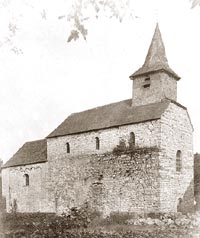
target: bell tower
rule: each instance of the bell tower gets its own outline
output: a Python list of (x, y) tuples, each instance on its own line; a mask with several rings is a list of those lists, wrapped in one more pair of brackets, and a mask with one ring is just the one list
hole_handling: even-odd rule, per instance
[(161, 34), (157, 23), (155, 30), (148, 52), (143, 66), (130, 76), (130, 78), (133, 82), (133, 86), (132, 93), (133, 93), (132, 100), (132, 105), (135, 106), (146, 105), (146, 104), (158, 102), (166, 99), (170, 99), (176, 101), (177, 99), (177, 82), (180, 78), (169, 66), (165, 51), (164, 43), (163, 43)]

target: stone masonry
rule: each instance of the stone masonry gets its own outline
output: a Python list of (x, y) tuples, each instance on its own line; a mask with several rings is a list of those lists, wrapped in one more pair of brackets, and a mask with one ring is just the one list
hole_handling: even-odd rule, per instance
[[(176, 210), (179, 199), (183, 202), (184, 206), (187, 206), (187, 209), (191, 208), (194, 202), (193, 179), (193, 137), (192, 139), (193, 128), (189, 117), (187, 112), (184, 108), (172, 103), (170, 105), (163, 115), (161, 121), (161, 145), (160, 147), (162, 152), (160, 159), (160, 190), (161, 211), (172, 211)], [(182, 154), (181, 162), (182, 164), (182, 168), (180, 172), (176, 170), (176, 154), (179, 149)], [(189, 197), (186, 193), (190, 189)]]
[[(193, 205), (193, 191), (190, 191), (190, 196), (184, 201), (184, 197), (187, 190), (193, 183), (193, 162), (192, 133), (193, 129), (186, 110), (175, 103), (171, 103), (166, 111), (160, 120), (127, 126), (123, 126), (119, 128), (90, 133), (76, 135), (76, 141), (79, 148), (74, 147), (75, 153), (72, 152), (73, 155), (66, 155), (64, 138), (68, 141), (73, 142), (74, 136), (63, 137), (49, 140), (48, 148), (49, 160), (50, 187), (51, 201), (55, 200), (56, 211), (61, 212), (74, 206), (82, 207), (85, 202), (94, 203), (89, 195), (95, 188), (101, 202), (97, 202), (99, 210), (105, 213), (120, 211), (133, 212), (170, 212), (177, 211), (177, 207), (180, 199), (191, 208)], [(145, 157), (149, 163), (141, 173), (146, 174), (147, 181), (144, 182), (145, 177), (139, 175), (133, 158), (128, 153), (120, 156), (113, 156), (111, 152), (121, 138), (128, 144), (129, 135), (131, 131), (134, 131), (136, 140), (136, 148), (157, 148), (157, 151), (150, 151), (142, 153), (137, 158), (140, 163)], [(106, 151), (102, 144), (102, 150), (95, 154), (94, 141), (95, 135), (101, 135), (101, 141), (106, 141)], [(176, 153), (179, 148), (182, 152), (182, 172), (176, 172)], [(89, 151), (81, 147), (80, 141), (86, 141), (91, 143), (94, 147)], [(139, 181), (140, 186), (136, 187), (135, 181)], [(145, 183), (152, 180), (151, 186)], [(113, 134), (117, 135), (114, 141), (112, 136)], [(94, 195), (95, 201), (99, 201)], [(62, 150), (57, 144), (63, 147)], [(87, 140), (87, 136), (92, 138)], [(124, 192), (119, 192), (121, 188)], [(100, 175), (102, 177), (99, 182)], [(126, 187), (123, 183), (127, 183)]]
[[(154, 73), (150, 73), (146, 76), (141, 76), (133, 80), (133, 91), (132, 89), (133, 95), (133, 102), (132, 100), (133, 106), (145, 105), (145, 104), (157, 102), (158, 100), (162, 100), (168, 98), (176, 101), (177, 95), (177, 82), (173, 77), (162, 72), (160, 72), (156, 74)], [(147, 87), (144, 86), (147, 85), (150, 84), (151, 90)], [(148, 80), (148, 76), (150, 78), (150, 82), (146, 81), (147, 78)]]
[[(63, 156), (67, 157), (94, 154), (98, 153), (102, 154), (104, 153), (111, 152), (115, 146), (119, 144), (120, 139), (124, 139), (128, 146), (128, 142), (131, 132), (134, 132), (135, 136), (135, 145), (142, 147), (160, 146), (160, 123), (155, 120), (149, 122), (143, 123), (124, 126), (120, 126), (116, 128), (112, 128), (90, 132), (83, 133), (79, 134), (50, 138), (47, 141), (47, 154), (49, 162), (58, 157)], [(100, 140), (100, 150), (96, 150), (95, 138), (98, 137)], [(70, 146), (70, 153), (66, 155), (66, 142), (69, 142)], [(143, 135), (145, 131), (146, 136)]]
[[(50, 139), (49, 138), (47, 147), (48, 153), (49, 175), (50, 175), (49, 186), (49, 196), (51, 196), (49, 204), (52, 202), (51, 209), (60, 212), (67, 210), (72, 207), (76, 206), (81, 207), (87, 201), (91, 206), (96, 208), (105, 214), (116, 211), (133, 211), (137, 212), (152, 211), (151, 205), (154, 204), (154, 208), (159, 208), (159, 200), (152, 195), (159, 193), (158, 174), (159, 152), (152, 150), (143, 151), (137, 155), (135, 161), (131, 156), (126, 154), (119, 156), (112, 154), (113, 149), (118, 145), (121, 139), (125, 140), (127, 147), (131, 131), (135, 132), (136, 147), (141, 148), (159, 148), (161, 140), (160, 135), (160, 122), (156, 120), (154, 121), (111, 129), (102, 130), (100, 131)], [(143, 159), (147, 162), (146, 166), (141, 173), (135, 168), (136, 164), (141, 162)], [(66, 154), (65, 141), (70, 141), (70, 144), (75, 145), (71, 149), (71, 154)], [(94, 138), (98, 135), (101, 142), (99, 152), (95, 148)], [(143, 190), (145, 186), (150, 193), (148, 197)], [(145, 185), (151, 180), (153, 181), (151, 185)], [(150, 172), (149, 176), (143, 177), (143, 175)], [(138, 202), (143, 199), (145, 205)], [(102, 176), (101, 182), (97, 181)], [(113, 133), (115, 136), (113, 139)], [(95, 206), (95, 200), (97, 203)]]
[(169, 67), (160, 31), (157, 25), (146, 59), (142, 67), (129, 77), (133, 82), (133, 97), (130, 99), (77, 113), (73, 113), (43, 140), (26, 143), (19, 150), (3, 167), (2, 173), (3, 183), (2, 187), (3, 195), (6, 200), (6, 208), (8, 212), (44, 212), (67, 213), (74, 207), (83, 207), (86, 203), (95, 210), (100, 212), (104, 215), (108, 215), (113, 212), (149, 213), (170, 212), (187, 212), (193, 210), (194, 199), (193, 152), (193, 128), (186, 108), (176, 102), (177, 96), (177, 83), (180, 77)]
[[(6, 199), (6, 207), (8, 212), (14, 212), (14, 210), (18, 212), (48, 212), (48, 205), (46, 205), (48, 196), (46, 186), (48, 179), (47, 167), (47, 163), (38, 163), (40, 164), (35, 164), (22, 166), (12, 167), (5, 169), (4, 168), (2, 172), (3, 182), (3, 194)], [(29, 186), (26, 186), (24, 174), (29, 174)]]
[[(139, 212), (145, 213), (159, 211), (160, 204), (159, 195), (158, 156), (159, 152), (158, 149), (153, 148), (149, 148), (145, 150), (139, 149), (132, 154), (113, 155), (112, 153), (108, 154), (95, 155), (70, 157), (60, 157), (55, 160), (50, 162), (51, 169), (50, 174), (50, 179), (51, 183), (49, 187), (51, 196), (50, 199), (53, 203), (52, 205), (57, 213), (68, 212), (71, 207), (82, 207), (85, 203), (89, 204), (92, 208), (103, 213), (104, 215), (108, 215), (112, 212)], [(59, 170), (59, 174), (56, 172)]]

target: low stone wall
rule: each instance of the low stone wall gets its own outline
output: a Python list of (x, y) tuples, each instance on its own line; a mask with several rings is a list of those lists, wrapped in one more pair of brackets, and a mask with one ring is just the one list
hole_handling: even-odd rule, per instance
[(109, 153), (109, 154), (72, 157), (57, 157), (49, 161), (49, 172), (50, 180), (48, 186), (48, 191), (52, 207), (54, 206), (56, 212), (61, 213), (73, 207), (81, 207), (86, 201), (94, 209), (101, 212), (106, 215), (112, 212), (137, 212), (142, 213), (155, 212), (159, 211), (159, 178), (158, 174), (159, 162), (159, 150), (154, 147), (146, 148), (136, 149), (132, 152), (116, 154)]

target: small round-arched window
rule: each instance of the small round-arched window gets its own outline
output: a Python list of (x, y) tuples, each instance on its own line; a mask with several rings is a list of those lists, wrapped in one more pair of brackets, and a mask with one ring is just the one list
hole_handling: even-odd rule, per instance
[(67, 153), (70, 153), (70, 145), (67, 141), (66, 145), (66, 149)]
[(99, 150), (100, 148), (100, 142), (99, 137), (97, 137), (95, 138), (96, 142), (96, 150)]
[(181, 150), (177, 150), (176, 157), (176, 171), (179, 172), (181, 171), (182, 167), (182, 154)]
[(179, 198), (177, 204), (177, 212), (181, 212), (182, 210), (182, 205), (183, 199), (181, 198)]
[(28, 174), (24, 174), (25, 182), (25, 186), (29, 186), (29, 175)]
[(134, 148), (135, 144), (135, 136), (134, 132), (131, 132), (130, 135), (128, 143), (129, 141), (129, 147), (130, 149)]

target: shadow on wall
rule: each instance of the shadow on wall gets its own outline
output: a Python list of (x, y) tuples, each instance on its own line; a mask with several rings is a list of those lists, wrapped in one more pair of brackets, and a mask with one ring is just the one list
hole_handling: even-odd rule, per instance
[(200, 154), (196, 153), (194, 156), (194, 194), (196, 203), (195, 208), (195, 210), (200, 210)]
[(4, 212), (5, 210), (6, 205), (5, 204), (5, 200), (2, 196), (2, 177), (1, 168), (3, 164), (3, 162), (4, 161), (0, 160), (0, 213)]
[(184, 214), (194, 212), (195, 209), (194, 204), (194, 178), (190, 183), (182, 198), (179, 198), (177, 206), (177, 212), (180, 212)]
[[(183, 198), (180, 198), (177, 207), (177, 211), (179, 212), (186, 213), (188, 212), (200, 210), (200, 154), (196, 153), (194, 156), (194, 180), (192, 181), (191, 182), (184, 195)], [(193, 201), (195, 202), (193, 206), (192, 205)], [(194, 193), (194, 200), (192, 197)]]

